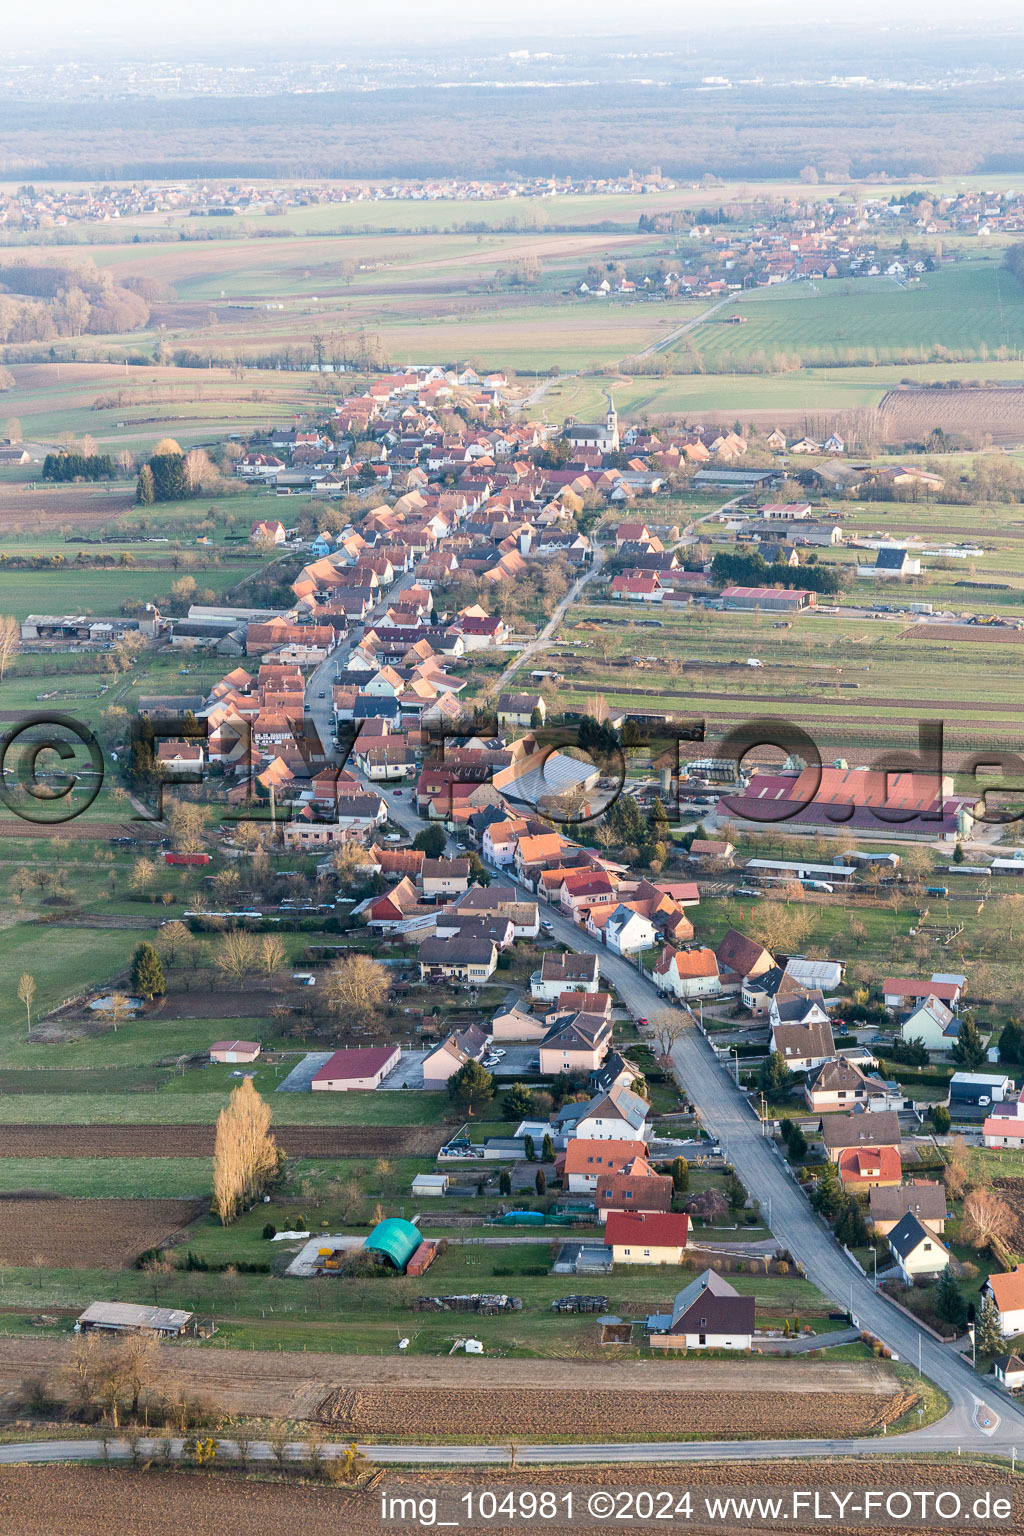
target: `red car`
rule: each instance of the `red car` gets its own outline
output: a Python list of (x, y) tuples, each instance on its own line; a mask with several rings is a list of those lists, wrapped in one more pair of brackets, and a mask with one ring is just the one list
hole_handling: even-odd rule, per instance
[(402, 789), (396, 788), (393, 792), (393, 797), (401, 797), (403, 793)]
[(638, 1018), (637, 1022), (638, 1026), (643, 1027), (649, 1025), (649, 1019), (644, 1016)]

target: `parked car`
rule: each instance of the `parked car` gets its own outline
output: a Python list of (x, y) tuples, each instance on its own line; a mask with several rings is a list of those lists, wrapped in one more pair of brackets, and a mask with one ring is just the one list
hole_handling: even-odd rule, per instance
[(403, 793), (402, 789), (396, 788), (393, 792), (393, 797), (401, 797)]

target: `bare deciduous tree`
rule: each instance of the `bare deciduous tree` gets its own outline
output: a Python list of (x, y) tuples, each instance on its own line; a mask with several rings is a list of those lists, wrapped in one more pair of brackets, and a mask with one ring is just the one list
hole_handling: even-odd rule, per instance
[(257, 962), (259, 970), (269, 978), (282, 970), (287, 961), (287, 950), (281, 937), (276, 934), (266, 933), (259, 936), (257, 942)]
[(665, 1009), (651, 1017), (650, 1026), (651, 1040), (659, 1057), (668, 1056), (677, 1040), (683, 1035), (688, 1023), (687, 1015), (679, 1011)]
[(29, 1034), (31, 1031), (32, 1006), (36, 990), (35, 980), (31, 973), (26, 972), (21, 975), (18, 986), (17, 993), (18, 998), (26, 1008), (27, 1022), (27, 1027)]
[(215, 967), (231, 981), (241, 982), (255, 971), (258, 960), (257, 936), (243, 929), (233, 929), (223, 935), (218, 941), (214, 958)]
[(993, 1239), (1006, 1241), (1015, 1229), (1015, 1218), (1009, 1206), (990, 1191), (980, 1188), (969, 1191), (964, 1200), (961, 1228), (963, 1237), (976, 1248), (985, 1248)]
[(367, 956), (355, 954), (338, 962), (331, 967), (325, 979), (323, 996), (326, 1005), (332, 1013), (366, 1024), (373, 1022), (386, 1002), (392, 984), (387, 968)]

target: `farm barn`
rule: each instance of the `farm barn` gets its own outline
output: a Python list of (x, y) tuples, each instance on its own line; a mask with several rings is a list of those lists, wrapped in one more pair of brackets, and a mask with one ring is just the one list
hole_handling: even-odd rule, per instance
[(210, 1048), (210, 1058), (213, 1062), (230, 1064), (251, 1063), (260, 1055), (261, 1045), (257, 1042), (241, 1040), (215, 1042)]
[(311, 1085), (313, 1091), (339, 1091), (375, 1089), (400, 1062), (401, 1052), (398, 1046), (340, 1049), (314, 1075)]
[(199, 1329), (194, 1313), (181, 1310), (114, 1302), (94, 1302), (82, 1313), (75, 1324), (75, 1331), (80, 1333), (97, 1332), (112, 1334), (150, 1333), (165, 1338), (197, 1336)]

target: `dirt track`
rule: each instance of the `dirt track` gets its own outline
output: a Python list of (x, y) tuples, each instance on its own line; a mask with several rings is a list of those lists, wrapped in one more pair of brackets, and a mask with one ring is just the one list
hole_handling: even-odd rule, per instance
[[(215, 1126), (199, 1124), (143, 1125), (103, 1124), (71, 1125), (0, 1124), (0, 1156), (29, 1158), (66, 1157), (122, 1158), (127, 1157), (211, 1157), (214, 1149)], [(433, 1155), (444, 1141), (443, 1129), (424, 1126), (279, 1126), (274, 1127), (275, 1138), (288, 1156), (312, 1158)]]

